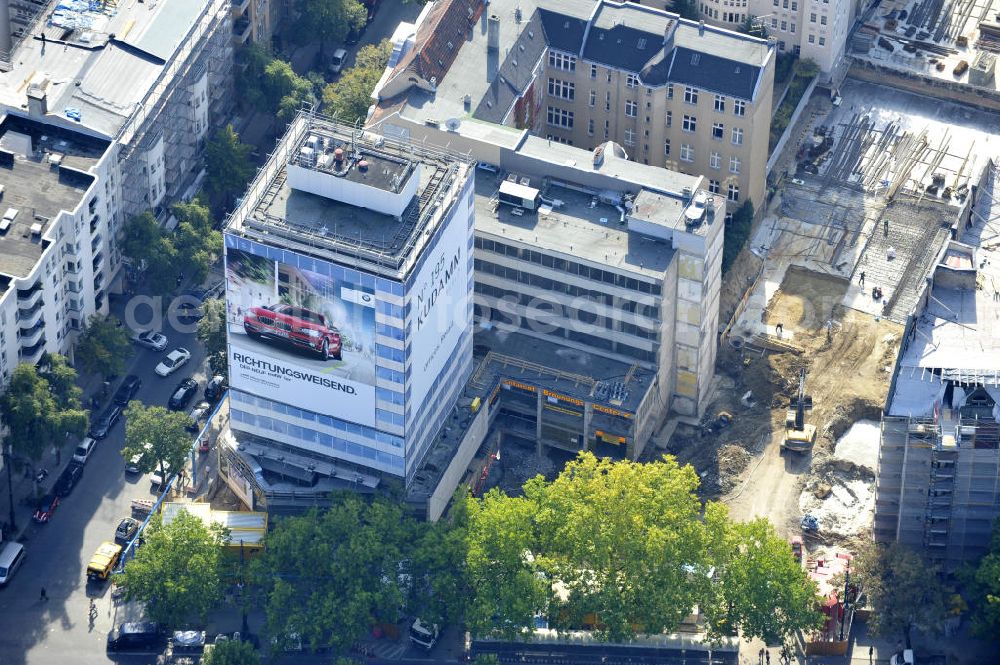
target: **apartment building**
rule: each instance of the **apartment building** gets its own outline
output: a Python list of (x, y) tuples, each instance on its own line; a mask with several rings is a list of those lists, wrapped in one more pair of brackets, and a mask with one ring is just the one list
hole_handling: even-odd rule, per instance
[(384, 478), (410, 483), (424, 454), (444, 424), (470, 372), (472, 361), (472, 228), (474, 216), (472, 166), (465, 157), (366, 134), (317, 115), (300, 115), (292, 124), (225, 227), (231, 433), (262, 479), (264, 471), (301, 479), (322, 476), (336, 486), (377, 487)]
[(815, 61), (822, 72), (829, 73), (834, 69), (844, 55), (848, 33), (858, 9), (855, 3), (845, 0), (700, 0), (699, 5), (702, 18), (708, 23), (732, 29), (740, 29), (750, 17), (767, 31), (768, 36), (774, 40), (780, 53), (790, 53)]
[(6, 217), (0, 236), (0, 383), (5, 382), (18, 362), (36, 362), (45, 351), (71, 355), (76, 334), (91, 314), (107, 311), (107, 294), (120, 288), (121, 254), (117, 244), (129, 217), (151, 208), (163, 223), (169, 222), (169, 203), (194, 193), (202, 173), (200, 150), (210, 127), (226, 118), (231, 100), (232, 45), (229, 3), (224, 0), (197, 2), (166, 0), (154, 6), (138, 4), (61, 11), (58, 16), (44, 17), (33, 28), (33, 37), (19, 41), (13, 54), (11, 71), (0, 74), (0, 202)]
[(239, 47), (252, 43), (256, 43), (270, 46), (272, 36), (276, 27), (277, 17), (277, 0), (273, 3), (269, 0), (232, 0), (232, 17), (233, 45)]
[(763, 200), (772, 98), (775, 44), (722, 28), (681, 19), (676, 14), (633, 3), (581, 0), (497, 0), (486, 5), (479, 0), (439, 0), (426, 6), (411, 33), (397, 43), (388, 69), (376, 89), (368, 125), (384, 134), (474, 150), (475, 142), (467, 139), (488, 133), (488, 124), (524, 129), (551, 141), (590, 150), (610, 140), (620, 145), (631, 161), (704, 177), (710, 194), (726, 197), (732, 210), (748, 198), (758, 205)]

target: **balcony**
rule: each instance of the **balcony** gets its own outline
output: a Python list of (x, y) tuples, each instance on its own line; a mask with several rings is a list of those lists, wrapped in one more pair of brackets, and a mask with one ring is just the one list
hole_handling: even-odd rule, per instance
[(234, 18), (238, 18), (244, 15), (250, 4), (250, 0), (232, 0), (231, 5), (231, 13)]
[(251, 37), (252, 31), (251, 23), (248, 17), (244, 16), (235, 22), (233, 28), (233, 41), (234, 45), (239, 46), (247, 43)]
[(103, 272), (99, 272), (94, 279), (94, 288), (95, 292), (100, 292), (104, 284), (103, 279), (104, 281), (104, 276)]
[(41, 340), (31, 346), (25, 347), (23, 345), (19, 353), (21, 362), (33, 363), (37, 363), (40, 359), (45, 350), (46, 341), (43, 335)]
[(40, 318), (38, 322), (32, 327), (26, 330), (22, 328), (20, 336), (20, 343), (22, 348), (31, 347), (38, 343), (44, 332), (45, 326), (44, 319)]
[(92, 263), (92, 268), (95, 273), (99, 272), (103, 259), (103, 252), (100, 252), (94, 256)]
[(17, 294), (19, 308), (24, 309), (28, 309), (35, 305), (41, 297), (43, 290), (43, 286), (41, 280), (32, 287), (28, 289), (18, 289)]
[(92, 241), (92, 253), (96, 254), (99, 250), (101, 246), (103, 241), (103, 237), (101, 234), (97, 234)]
[(100, 215), (94, 215), (90, 222), (90, 229), (91, 233), (96, 232), (100, 225)]
[(32, 307), (20, 308), (18, 310), (18, 321), (21, 326), (33, 326), (38, 320), (40, 318), (44, 303), (43, 301), (38, 301)]

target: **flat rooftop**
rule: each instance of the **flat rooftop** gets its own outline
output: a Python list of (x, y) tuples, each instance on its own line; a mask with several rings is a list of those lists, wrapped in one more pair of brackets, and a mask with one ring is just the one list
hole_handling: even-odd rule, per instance
[(656, 279), (662, 278), (675, 252), (669, 243), (649, 240), (629, 231), (621, 220), (622, 213), (613, 205), (594, 200), (595, 196), (557, 185), (550, 185), (542, 193), (542, 197), (562, 203), (557, 207), (543, 206), (536, 211), (525, 210), (521, 216), (515, 215), (513, 206), (497, 204), (496, 197), (500, 184), (495, 178), (483, 177), (481, 173), (477, 175), (475, 187), (476, 234), (481, 237), (486, 233), (495, 241), (502, 242), (507, 239), (565, 255), (568, 259), (577, 258)]
[(75, 126), (107, 138), (114, 137), (142, 100), (188, 33), (204, 16), (209, 7), (222, 7), (222, 0), (161, 0), (154, 2), (120, 0), (114, 3), (75, 3), (88, 8), (77, 10), (64, 8), (40, 13), (34, 26), (12, 54), (10, 71), (0, 73), (0, 106), (28, 111), (28, 89), (37, 86), (46, 92), (47, 105), (46, 122), (67, 127)]
[[(48, 243), (45, 239), (51, 222), (63, 211), (73, 211), (80, 203), (94, 177), (85, 172), (98, 160), (100, 148), (82, 136), (78, 143), (67, 134), (46, 136), (44, 141), (25, 123), (13, 120), (0, 124), (0, 148), (3, 152), (0, 168), (0, 183), (4, 188), (0, 210), (18, 209), (15, 220), (0, 238), (0, 273), (17, 278), (28, 277)], [(34, 224), (40, 224), (41, 233), (31, 233)], [(61, 159), (61, 165), (52, 164), (51, 159)]]
[[(249, 189), (244, 201), (227, 222), (227, 231), (255, 238), (262, 242), (287, 246), (328, 261), (363, 260), (401, 272), (419, 250), (428, 230), (434, 226), (453, 201), (450, 197), (456, 179), (463, 178), (470, 166), (462, 157), (435, 150), (398, 142), (352, 128), (318, 116), (303, 114), (295, 121)], [(391, 196), (403, 191), (408, 178), (419, 177), (414, 195), (400, 216), (386, 214), (358, 205), (295, 189), (288, 182), (289, 163), (301, 164), (303, 147), (314, 136), (324, 138), (314, 169), (332, 178), (334, 153), (339, 150), (353, 158), (352, 165), (337, 176), (356, 184), (362, 184)], [(360, 161), (368, 162), (367, 170), (361, 171)]]

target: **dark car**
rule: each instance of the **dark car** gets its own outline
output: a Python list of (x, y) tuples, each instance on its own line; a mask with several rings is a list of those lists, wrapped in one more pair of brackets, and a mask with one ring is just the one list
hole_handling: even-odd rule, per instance
[(121, 653), (129, 652), (145, 654), (158, 653), (163, 650), (165, 643), (165, 637), (158, 624), (145, 622), (122, 623), (116, 628), (109, 632), (107, 639), (107, 651)]
[(47, 523), (59, 505), (60, 501), (58, 496), (50, 493), (42, 497), (38, 504), (33, 516), (34, 521), (40, 523)]
[(201, 305), (197, 303), (188, 301), (184, 301), (179, 304), (177, 308), (177, 314), (178, 318), (187, 321), (198, 321), (204, 317), (204, 313)]
[(312, 310), (285, 304), (275, 304), (264, 307), (255, 307), (248, 310), (244, 318), (244, 329), (250, 338), (262, 338), (279, 341), (300, 348), (315, 352), (323, 359), (342, 360), (341, 337), (338, 329), (328, 324), (325, 316)]
[(115, 394), (113, 400), (114, 403), (124, 407), (133, 399), (141, 384), (141, 380), (136, 375), (128, 375), (122, 382)]
[(140, 525), (138, 521), (132, 518), (127, 517), (122, 519), (116, 529), (115, 536), (115, 543), (122, 545), (126, 544), (130, 541), (137, 531)]
[(219, 375), (215, 375), (207, 384), (204, 391), (204, 397), (206, 401), (213, 403), (220, 399), (227, 388), (226, 380), (224, 376)]
[(198, 389), (198, 383), (194, 380), (190, 378), (181, 381), (175, 389), (168, 402), (168, 408), (172, 410), (183, 410), (194, 396)]
[(107, 407), (98, 419), (92, 425), (87, 435), (97, 440), (101, 440), (107, 437), (111, 430), (117, 422), (121, 415), (122, 411), (121, 405), (113, 403)]
[(84, 467), (82, 464), (71, 462), (64, 470), (53, 487), (53, 493), (58, 497), (63, 498), (68, 496), (79, 480), (82, 475)]

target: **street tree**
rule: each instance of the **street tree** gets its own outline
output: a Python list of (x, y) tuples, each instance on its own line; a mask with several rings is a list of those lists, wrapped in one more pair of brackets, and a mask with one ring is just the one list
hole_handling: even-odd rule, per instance
[(300, 0), (298, 4), (299, 16), (296, 26), (295, 33), (302, 42), (318, 42), (321, 46), (322, 54), (327, 44), (337, 44), (343, 42), (351, 30), (360, 30), (367, 22), (367, 10), (358, 0)]
[[(65, 387), (59, 389), (63, 394), (58, 397), (45, 377), (41, 375), (35, 365), (23, 362), (14, 369), (9, 384), (0, 398), (0, 419), (7, 430), (5, 441), (8, 450), (16, 455), (38, 460), (47, 448), (57, 442), (61, 443), (68, 435), (82, 436), (86, 431), (88, 424), (88, 413), (80, 407), (78, 395), (70, 391), (67, 399)], [(53, 360), (59, 366), (64, 360)]]
[(172, 210), (178, 221), (174, 234), (178, 259), (177, 270), (188, 275), (195, 284), (204, 280), (217, 257), (221, 255), (223, 245), (221, 233), (215, 229), (211, 211), (203, 200), (196, 198), (190, 202), (173, 204)]
[(339, 79), (324, 88), (323, 97), (326, 112), (346, 122), (353, 123), (359, 118), (366, 118), (369, 107), (372, 103), (371, 94), (383, 73), (392, 51), (392, 43), (388, 40), (384, 40), (378, 44), (364, 46), (358, 51), (354, 66), (346, 70)]
[(904, 638), (908, 649), (911, 644), (911, 633), (914, 628), (935, 632), (939, 630), (946, 616), (946, 600), (947, 592), (941, 581), (939, 569), (914, 550), (897, 542), (887, 546), (871, 544), (861, 549), (852, 566), (852, 575), (856, 574), (860, 589), (866, 594), (873, 609), (871, 627), (874, 634), (884, 637), (898, 635)]
[(749, 237), (751, 232), (754, 214), (754, 208), (752, 203), (748, 198), (735, 210), (731, 219), (725, 226), (722, 266), (722, 271), (728, 271), (736, 259)]
[(735, 523), (724, 520), (725, 507), (714, 503), (710, 508), (723, 514), (706, 515), (706, 522), (716, 521), (724, 532), (722, 546), (714, 550), (714, 600), (704, 607), (714, 634), (722, 635), (739, 633), (748, 638), (759, 638), (767, 642), (784, 641), (797, 631), (817, 628), (822, 620), (817, 608), (818, 598), (815, 586), (792, 553), (787, 541), (777, 535), (772, 525), (764, 518), (745, 523)]
[(267, 631), (280, 645), (296, 633), (311, 650), (329, 648), (340, 654), (358, 639), (366, 635), (375, 621), (395, 622), (403, 605), (399, 571), (404, 543), (414, 532), (412, 521), (405, 517), (400, 505), (383, 498), (366, 499), (350, 494), (336, 498), (328, 511), (321, 513), (314, 510), (300, 517), (282, 519), (268, 535), (264, 552), (251, 563), (251, 580), (263, 590), (266, 596)]
[(127, 460), (142, 453), (139, 469), (143, 474), (159, 470), (162, 477), (166, 477), (167, 468), (177, 471), (183, 469), (192, 445), (192, 438), (185, 428), (191, 421), (186, 414), (169, 410), (160, 406), (146, 406), (138, 401), (131, 401), (124, 413), (126, 421), (125, 440), (122, 452), (123, 459)]
[(231, 639), (215, 643), (211, 650), (206, 651), (201, 661), (202, 665), (260, 665), (261, 660), (260, 655), (249, 642)]
[(197, 337), (204, 346), (212, 374), (227, 375), (227, 342), (226, 319), (226, 302), (222, 299), (209, 299), (202, 303), (203, 318), (198, 322)]
[(1000, 635), (1000, 519), (995, 522), (989, 549), (986, 554), (975, 567), (965, 571), (965, 585), (969, 593), (972, 612), (971, 614), (973, 631), (984, 638), (989, 638)]
[(449, 517), (434, 523), (415, 523), (415, 535), (410, 539), (409, 565), (403, 591), (407, 595), (406, 606), (409, 614), (420, 617), (425, 623), (442, 625), (463, 622), (465, 615), (466, 602), (470, 596), (465, 574), (467, 555), (467, 528), (466, 503), (464, 499), (454, 501)]
[(236, 81), (236, 89), (241, 91), (239, 102), (247, 107), (261, 112), (274, 111), (268, 105), (268, 99), (263, 89), (262, 84), (265, 68), (275, 58), (266, 45), (259, 43), (251, 43), (238, 50), (237, 59), (241, 66), (237, 68)]
[(128, 334), (117, 318), (96, 314), (91, 316), (77, 344), (75, 352), (81, 366), (86, 372), (99, 375), (104, 378), (121, 374), (125, 366), (125, 360), (132, 355), (132, 349)]
[(224, 207), (228, 207), (235, 197), (242, 193), (254, 172), (254, 167), (250, 160), (253, 147), (243, 143), (231, 124), (227, 124), (224, 128), (219, 129), (205, 145), (206, 177), (206, 189), (217, 201), (221, 200)]
[(45, 354), (38, 366), (38, 372), (49, 384), (49, 388), (59, 406), (63, 408), (81, 408), (82, 390), (76, 383), (78, 376), (76, 371), (68, 362), (65, 356), (58, 354)]
[(125, 589), (126, 600), (142, 600), (151, 619), (164, 625), (179, 626), (194, 618), (203, 622), (209, 611), (217, 607), (223, 596), (226, 562), (223, 548), (230, 538), (227, 530), (217, 524), (209, 528), (198, 518), (182, 509), (169, 524), (163, 524), (161, 515), (154, 517), (145, 533), (145, 542), (115, 581)]
[(168, 293), (176, 286), (175, 279), (177, 274), (178, 254), (171, 235), (164, 231), (151, 212), (147, 211), (132, 218), (126, 226), (122, 249), (123, 253), (131, 260), (132, 266), (144, 276), (151, 292), (158, 296)]
[(307, 78), (299, 76), (295, 73), (289, 63), (279, 59), (273, 59), (265, 66), (262, 82), (262, 90), (265, 96), (268, 109), (277, 116), (278, 120), (288, 123), (304, 104), (314, 104), (316, 100), (313, 90), (313, 85)]

